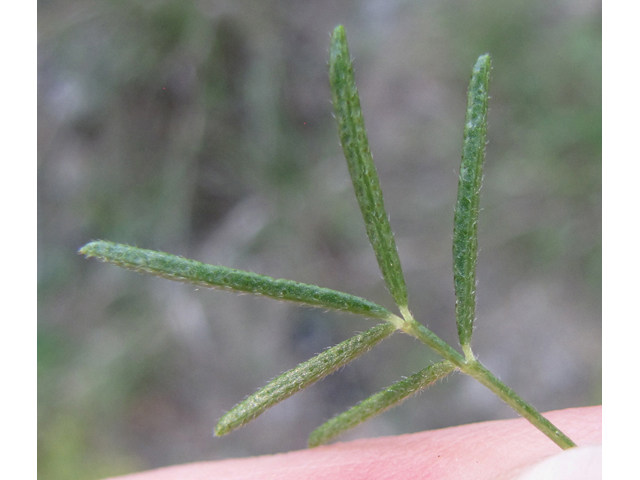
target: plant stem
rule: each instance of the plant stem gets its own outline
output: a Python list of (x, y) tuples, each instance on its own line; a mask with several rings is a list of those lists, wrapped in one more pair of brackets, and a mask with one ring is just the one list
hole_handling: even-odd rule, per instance
[(568, 449), (576, 446), (576, 444), (547, 419), (543, 416), (532, 406), (521, 398), (511, 389), (496, 377), (485, 367), (479, 361), (475, 360), (466, 364), (466, 368), (461, 370), (474, 378), (484, 385), (503, 400), (520, 415), (526, 419), (554, 442), (562, 449)]
[(430, 330), (414, 319), (408, 308), (400, 308), (401, 312), (404, 318), (404, 322), (400, 325), (398, 325), (401, 330), (410, 335), (415, 337), (434, 350), (461, 370), (465, 367), (466, 363), (465, 357)]
[(487, 387), (495, 394), (504, 401), (520, 415), (526, 419), (548, 437), (562, 449), (568, 449), (577, 445), (548, 420), (539, 413), (535, 408), (525, 401), (496, 377), (490, 371), (474, 358), (467, 359), (431, 331), (415, 320), (409, 312), (406, 310), (402, 312), (405, 317), (405, 322), (402, 328), (404, 332), (415, 337), (434, 350), (447, 360), (454, 364), (460, 371), (471, 376)]

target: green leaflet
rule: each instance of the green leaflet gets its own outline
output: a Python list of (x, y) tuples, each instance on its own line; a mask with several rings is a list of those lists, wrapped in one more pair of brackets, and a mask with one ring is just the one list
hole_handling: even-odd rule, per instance
[(219, 436), (227, 434), (252, 420), (269, 408), (282, 401), (345, 365), (352, 360), (361, 355), (395, 331), (395, 326), (385, 323), (372, 328), (349, 339), (325, 351), (276, 378), (264, 387), (238, 404), (220, 419), (215, 429), (215, 434)]
[(460, 344), (468, 355), (470, 354), (470, 344), (475, 316), (476, 302), (476, 266), (478, 251), (477, 228), (480, 192), (485, 151), (487, 128), (489, 73), (491, 66), (490, 55), (481, 55), (473, 68), (468, 93), (468, 99), (464, 134), (462, 160), (459, 177), (458, 194), (454, 220), (453, 250), (454, 282), (456, 298), (456, 319)]
[(368, 236), (375, 253), (381, 272), (389, 290), (398, 306), (407, 307), (407, 291), (394, 238), (384, 206), (382, 193), (370, 150), (354, 76), (353, 69), (348, 49), (344, 27), (339, 26), (334, 29), (331, 41), (329, 66), (332, 95), (340, 139), (356, 195), (364, 220)]
[(94, 241), (81, 248), (79, 253), (118, 265), (131, 270), (144, 272), (172, 280), (176, 280), (210, 288), (228, 290), (266, 296), (274, 299), (299, 303), (310, 306), (344, 311), (369, 317), (377, 318), (396, 323), (401, 320), (383, 307), (359, 297), (317, 286), (304, 284), (289, 280), (278, 279), (226, 267), (210, 265), (170, 254), (104, 241)]
[(311, 448), (328, 442), (340, 434), (379, 414), (400, 403), (410, 396), (436, 382), (456, 369), (454, 365), (447, 361), (443, 361), (432, 365), (398, 382), (384, 390), (371, 396), (352, 408), (326, 422), (311, 433), (308, 443)]

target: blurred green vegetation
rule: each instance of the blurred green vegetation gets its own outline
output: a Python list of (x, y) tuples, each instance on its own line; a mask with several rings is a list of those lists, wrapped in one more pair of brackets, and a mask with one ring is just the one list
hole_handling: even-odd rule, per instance
[[(494, 61), (489, 137), (480, 223), (479, 306), (474, 351), (504, 381), (542, 411), (601, 402), (600, 315), (601, 15), (599, 2), (486, 0), (359, 2), (104, 0), (50, 0), (39, 7), (38, 346), (39, 477), (44, 480), (91, 479), (182, 462), (279, 452), (304, 447), (308, 433), (327, 418), (433, 360), (422, 347), (397, 334), (359, 361), (269, 412), (253, 424), (224, 439), (211, 438), (214, 422), (226, 409), (280, 373), (371, 324), (363, 319), (193, 288), (124, 271), (76, 256), (77, 249), (89, 240), (101, 238), (347, 291), (391, 307), (364, 231), (333, 124), (326, 67), (330, 31), (340, 22), (346, 26), (373, 150), (407, 278), (413, 314), (448, 341), (456, 342), (451, 267), (451, 235), (467, 86), (471, 66), (479, 54), (490, 52)], [(409, 432), (513, 415), (482, 387), (457, 376), (354, 431), (348, 438)]]

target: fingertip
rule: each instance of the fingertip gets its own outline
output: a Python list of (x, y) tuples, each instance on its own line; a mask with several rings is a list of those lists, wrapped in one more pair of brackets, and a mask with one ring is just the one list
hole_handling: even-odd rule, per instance
[(602, 445), (588, 445), (569, 449), (547, 458), (541, 461), (516, 478), (515, 480), (546, 480), (551, 479), (574, 480), (598, 480), (602, 479)]

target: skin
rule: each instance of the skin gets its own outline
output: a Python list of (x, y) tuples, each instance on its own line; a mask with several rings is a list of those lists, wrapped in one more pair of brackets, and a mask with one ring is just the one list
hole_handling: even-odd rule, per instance
[(601, 478), (601, 406), (549, 411), (545, 416), (578, 444), (577, 448), (563, 451), (522, 418), (479, 423), (411, 434), (359, 440), (275, 455), (173, 466), (116, 478), (123, 480), (238, 480), (242, 479), (281, 480), (305, 479), (326, 480), (339, 478), (343, 480), (420, 479), (455, 480), (538, 480), (547, 479), (570, 480), (574, 479), (588, 480)]

